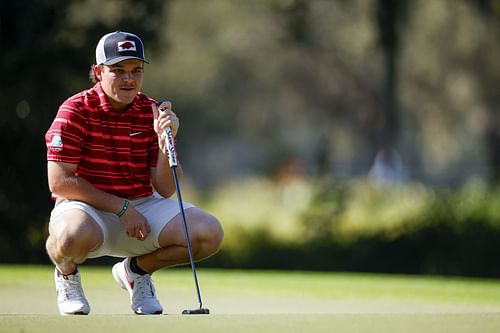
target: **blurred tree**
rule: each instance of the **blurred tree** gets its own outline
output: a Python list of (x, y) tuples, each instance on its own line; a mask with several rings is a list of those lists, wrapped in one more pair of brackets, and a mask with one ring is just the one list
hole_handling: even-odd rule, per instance
[(290, 37), (290, 40), (296, 43), (306, 45), (310, 43), (311, 39), (310, 22), (309, 24), (310, 14), (310, 1), (306, 0), (294, 0), (290, 1), (281, 3), (281, 7), (280, 10), (284, 12), (286, 16), (286, 24), (288, 33)]
[[(497, 43), (492, 44), (489, 40), (485, 40), (482, 47), (477, 53), (476, 57), (482, 60), (477, 62), (477, 70), (484, 74), (481, 81), (482, 85), (482, 94), (488, 109), (488, 125), (485, 131), (485, 139), (489, 160), (491, 172), (491, 180), (496, 185), (500, 185), (500, 112), (499, 108), (500, 102), (500, 96), (498, 93), (498, 86), (500, 86), (500, 81), (499, 74), (500, 70), (496, 60), (492, 63), (491, 59), (496, 59), (495, 55), (498, 51), (498, 36)], [(477, 9), (481, 16), (486, 22), (489, 31), (497, 31), (497, 37), (500, 29), (500, 1), (496, 0), (474, 0)], [(497, 70), (492, 69), (497, 68)]]
[[(396, 145), (415, 179), (434, 185), (461, 184), (471, 177), (484, 177), (500, 163), (498, 119), (500, 63), (499, 23), (499, 0), (455, 1), (325, 0), (213, 1), (191, 0), (176, 1), (88, 0), (21, 0), (0, 3), (0, 40), (2, 47), (1, 63), (4, 74), (0, 91), (3, 112), (0, 121), (0, 137), (4, 146), (3, 168), (0, 177), (0, 217), (7, 229), (0, 232), (0, 260), (7, 260), (6, 252), (43, 261), (43, 234), (51, 204), (46, 183), (44, 133), (63, 99), (91, 85), (86, 76), (94, 57), (95, 42), (103, 34), (117, 29), (135, 31), (145, 39), (147, 55), (151, 62), (143, 90), (153, 97), (171, 99), (183, 122), (179, 143), (187, 176), (206, 191), (231, 179), (254, 175), (274, 175), (288, 163), (299, 164), (306, 175), (316, 175), (313, 171), (320, 170), (338, 182), (366, 174), (374, 160), (374, 153), (386, 142)], [(34, 244), (21, 249), (19, 244)]]
[(379, 42), (383, 51), (384, 59), (384, 73), (385, 73), (383, 89), (383, 114), (379, 130), (379, 141), (371, 174), (375, 181), (379, 181), (385, 184), (392, 183), (391, 179), (399, 182), (402, 178), (402, 169), (398, 162), (400, 160), (398, 151), (397, 142), (400, 128), (398, 98), (398, 62), (400, 54), (402, 29), (406, 18), (406, 0), (378, 0), (377, 15), (377, 23), (379, 35)]
[(397, 138), (399, 129), (397, 91), (398, 87), (398, 59), (400, 54), (402, 29), (405, 21), (406, 11), (406, 0), (378, 0), (377, 21), (379, 36), (379, 41), (384, 53), (385, 82), (384, 87), (384, 114), (381, 131), (381, 142), (382, 146), (393, 146)]

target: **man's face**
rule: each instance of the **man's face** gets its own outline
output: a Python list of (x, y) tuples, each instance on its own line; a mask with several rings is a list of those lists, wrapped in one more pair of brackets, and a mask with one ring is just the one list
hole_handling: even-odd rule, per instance
[(113, 65), (108, 65), (96, 66), (96, 76), (101, 82), (102, 87), (107, 96), (110, 103), (114, 106), (117, 111), (122, 111), (126, 109), (128, 105), (132, 102), (142, 86), (144, 73), (144, 64), (142, 61), (135, 59), (128, 59)]

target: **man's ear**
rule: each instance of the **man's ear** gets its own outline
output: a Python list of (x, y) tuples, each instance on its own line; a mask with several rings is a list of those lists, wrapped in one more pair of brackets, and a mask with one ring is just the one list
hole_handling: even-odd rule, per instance
[(94, 67), (94, 71), (96, 79), (99, 81), (103, 80), (102, 79), (102, 70), (103, 70), (102, 66), (96, 65)]

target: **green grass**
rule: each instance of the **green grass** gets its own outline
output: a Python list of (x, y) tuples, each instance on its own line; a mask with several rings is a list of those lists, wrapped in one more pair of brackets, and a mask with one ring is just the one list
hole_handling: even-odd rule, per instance
[(70, 326), (72, 332), (163, 332), (342, 332), (485, 332), (500, 332), (500, 280), (368, 274), (290, 272), (230, 271), (199, 269), (198, 275), (205, 305), (211, 310), (211, 316), (180, 316), (182, 309), (197, 307), (196, 295), (191, 271), (186, 269), (165, 270), (155, 273), (154, 278), (159, 297), (168, 316), (135, 316), (130, 311), (127, 293), (116, 286), (108, 268), (82, 265), (80, 269), (85, 290), (92, 308), (91, 316), (63, 317), (58, 315), (52, 276), (53, 270), (50, 266), (0, 266), (0, 332), (63, 332)]

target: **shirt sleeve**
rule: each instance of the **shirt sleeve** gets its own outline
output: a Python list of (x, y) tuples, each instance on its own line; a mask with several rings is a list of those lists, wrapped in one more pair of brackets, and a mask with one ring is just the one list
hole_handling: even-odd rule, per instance
[(47, 149), (47, 161), (53, 161), (62, 162), (75, 164), (79, 164), (83, 144), (86, 133), (86, 120), (81, 111), (76, 104), (70, 101), (65, 101), (60, 107), (54, 120), (46, 133), (45, 138)]

